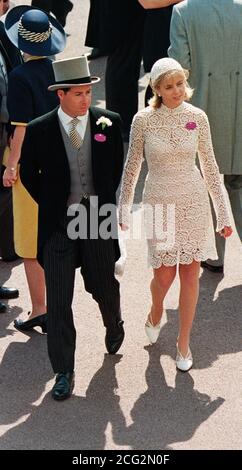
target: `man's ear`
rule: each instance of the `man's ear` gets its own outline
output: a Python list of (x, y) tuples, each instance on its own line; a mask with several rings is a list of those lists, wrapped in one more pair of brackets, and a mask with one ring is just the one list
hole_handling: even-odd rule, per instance
[(64, 94), (63, 90), (58, 89), (56, 92), (59, 99), (61, 100), (63, 96), (63, 92)]

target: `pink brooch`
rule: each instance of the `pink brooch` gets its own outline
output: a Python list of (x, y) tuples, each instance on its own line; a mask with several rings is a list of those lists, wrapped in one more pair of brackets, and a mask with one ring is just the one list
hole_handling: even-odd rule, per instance
[(187, 122), (185, 126), (186, 129), (189, 130), (194, 130), (197, 126), (196, 122)]
[(94, 139), (99, 142), (105, 142), (106, 140), (106, 136), (103, 134), (99, 133), (94, 135)]

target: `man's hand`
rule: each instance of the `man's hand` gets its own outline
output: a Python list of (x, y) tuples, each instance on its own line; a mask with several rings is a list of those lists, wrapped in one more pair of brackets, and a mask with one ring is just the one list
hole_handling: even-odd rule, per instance
[(129, 228), (129, 226), (125, 224), (121, 223), (119, 225), (122, 231), (127, 231)]
[(221, 236), (225, 238), (226, 238), (232, 235), (233, 231), (231, 226), (226, 226), (219, 232), (220, 236)]
[(173, 5), (179, 3), (184, 0), (138, 0), (138, 1), (144, 9), (152, 9), (161, 8)]

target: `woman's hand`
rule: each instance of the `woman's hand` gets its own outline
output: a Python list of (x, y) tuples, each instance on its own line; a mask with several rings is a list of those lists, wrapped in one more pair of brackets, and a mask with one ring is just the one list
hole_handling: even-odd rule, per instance
[(138, 0), (138, 1), (144, 9), (154, 9), (161, 8), (173, 5), (181, 2), (183, 0)]
[(17, 178), (17, 168), (11, 167), (7, 167), (4, 172), (3, 177), (3, 186), (6, 187), (10, 187), (16, 182)]
[(18, 177), (18, 163), (20, 159), (21, 149), (25, 134), (26, 130), (26, 126), (20, 125), (16, 125), (13, 136), (10, 140), (10, 151), (6, 168), (3, 175), (3, 185), (6, 187), (11, 187), (16, 181)]
[(125, 224), (121, 223), (119, 225), (122, 231), (127, 231), (129, 228), (129, 226)]
[(225, 238), (230, 237), (233, 232), (232, 227), (230, 226), (226, 226), (220, 231), (219, 232), (220, 236), (224, 237)]

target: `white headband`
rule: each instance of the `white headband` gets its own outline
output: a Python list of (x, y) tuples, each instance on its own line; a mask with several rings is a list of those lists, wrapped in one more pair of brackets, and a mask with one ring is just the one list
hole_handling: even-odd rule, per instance
[(152, 67), (150, 74), (150, 77), (152, 85), (154, 85), (154, 83), (157, 79), (159, 77), (167, 72), (176, 70), (179, 71), (185, 71), (182, 67), (179, 62), (178, 63), (175, 59), (169, 58), (163, 58), (158, 60), (157, 60)]

